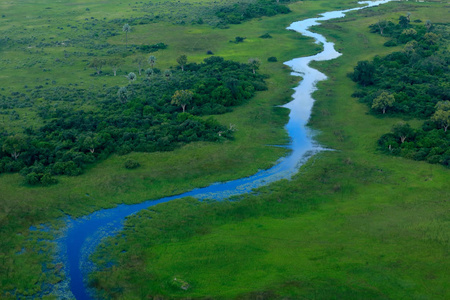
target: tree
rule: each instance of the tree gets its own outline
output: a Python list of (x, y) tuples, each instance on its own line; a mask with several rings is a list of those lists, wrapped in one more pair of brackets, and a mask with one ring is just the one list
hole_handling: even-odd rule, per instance
[(183, 110), (183, 114), (185, 111), (186, 105), (190, 104), (191, 101), (194, 95), (192, 91), (188, 90), (177, 90), (172, 97), (172, 99), (171, 103), (174, 104), (181, 106)]
[(165, 70), (163, 74), (165, 79), (168, 80), (172, 77), (172, 72), (169, 70)]
[(380, 35), (384, 36), (383, 35), (384, 29), (387, 27), (388, 23), (386, 20), (380, 20), (376, 23), (380, 31)]
[(90, 153), (94, 153), (96, 148), (100, 146), (103, 142), (101, 136), (98, 135), (98, 134), (90, 132), (87, 135), (80, 137), (81, 147), (84, 151), (84, 149), (89, 150)]
[(428, 31), (430, 30), (432, 26), (432, 22), (430, 20), (426, 20), (425, 25)]
[(131, 83), (136, 80), (137, 77), (135, 73), (131, 72), (129, 74), (125, 76), (130, 82)]
[(100, 74), (102, 68), (106, 63), (107, 62), (103, 59), (95, 58), (94, 59), (89, 66), (90, 67), (95, 69), (98, 75)]
[(152, 68), (149, 68), (145, 70), (145, 73), (147, 77), (151, 77), (149, 76), (153, 75), (154, 72)]
[(431, 32), (427, 32), (423, 37), (423, 38), (426, 43), (430, 45), (434, 45), (438, 43), (440, 36), (435, 34), (436, 33)]
[(393, 95), (389, 93), (384, 91), (377, 97), (373, 100), (372, 109), (381, 109), (384, 115), (386, 111), (386, 110), (388, 107), (392, 107), (394, 102), (395, 102), (395, 99)]
[(133, 61), (133, 62), (137, 63), (138, 67), (138, 72), (140, 76), (141, 74), (142, 66), (145, 60), (144, 56), (140, 55), (136, 57)]
[(184, 71), (184, 67), (187, 63), (187, 56), (185, 55), (181, 55), (181, 56), (177, 58), (177, 62), (181, 67), (182, 71)]
[(258, 69), (259, 69), (260, 64), (260, 60), (257, 58), (250, 58), (248, 61), (248, 63), (252, 69), (253, 73), (254, 75), (256, 71)]
[(107, 61), (108, 65), (113, 69), (114, 75), (115, 77), (117, 73), (117, 70), (119, 67), (123, 62), (124, 61), (118, 58), (112, 58)]
[(128, 101), (129, 95), (128, 89), (125, 87), (123, 87), (119, 88), (117, 95), (118, 94), (119, 101), (122, 103), (126, 103)]
[(149, 55), (148, 61), (152, 69), (153, 69), (154, 65), (156, 62), (156, 57), (152, 55), (150, 57)]
[(23, 150), (25, 150), (26, 146), (26, 141), (24, 136), (19, 134), (9, 136), (5, 139), (3, 143), (2, 150), (4, 152), (9, 153), (14, 160), (17, 160)]
[(399, 25), (403, 28), (407, 28), (410, 22), (407, 17), (403, 16), (400, 16), (399, 19)]
[(350, 76), (354, 81), (359, 83), (364, 86), (372, 85), (374, 82), (375, 66), (371, 63), (367, 61), (359, 61), (354, 69), (354, 71)]
[(434, 114), (431, 119), (438, 124), (443, 128), (445, 133), (450, 125), (450, 101), (439, 101), (436, 105), (436, 111)]
[(129, 31), (130, 33), (131, 29), (131, 27), (128, 23), (124, 25), (122, 29), (125, 33), (126, 35), (126, 49), (127, 47), (127, 35)]
[(412, 137), (414, 133), (414, 131), (410, 126), (408, 123), (400, 122), (399, 122), (393, 126), (392, 129), (393, 134), (400, 138), (401, 144), (403, 144), (406, 140), (408, 138)]
[(419, 44), (417, 41), (413, 40), (406, 43), (403, 49), (403, 51), (409, 58), (413, 57), (416, 53), (416, 49), (419, 48)]

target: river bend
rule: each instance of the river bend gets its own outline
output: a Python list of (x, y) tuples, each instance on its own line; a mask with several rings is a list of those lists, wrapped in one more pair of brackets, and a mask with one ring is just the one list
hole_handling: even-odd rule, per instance
[(286, 126), (291, 142), (288, 147), (292, 150), (289, 155), (280, 159), (272, 168), (260, 171), (249, 177), (222, 183), (215, 183), (207, 187), (196, 189), (182, 194), (149, 201), (133, 205), (120, 205), (114, 208), (99, 210), (87, 216), (77, 219), (67, 218), (67, 228), (63, 237), (58, 240), (59, 257), (64, 263), (64, 270), (68, 278), (56, 287), (55, 293), (61, 298), (91, 299), (90, 292), (87, 288), (87, 275), (94, 267), (89, 257), (95, 250), (103, 238), (114, 235), (123, 228), (125, 218), (151, 206), (187, 196), (203, 199), (223, 200), (232, 196), (250, 193), (254, 189), (282, 179), (289, 179), (296, 174), (300, 166), (312, 155), (323, 149), (313, 141), (313, 132), (306, 126), (309, 119), (314, 101), (312, 94), (316, 89), (316, 82), (327, 79), (324, 74), (308, 66), (311, 61), (321, 61), (334, 59), (341, 55), (334, 48), (334, 44), (327, 41), (323, 36), (308, 30), (311, 26), (319, 25), (320, 21), (343, 17), (347, 12), (386, 3), (392, 0), (382, 0), (380, 1), (364, 1), (359, 3), (365, 6), (339, 11), (327, 12), (318, 17), (292, 23), (287, 29), (296, 31), (303, 35), (314, 38), (316, 43), (323, 45), (323, 51), (313, 56), (297, 58), (284, 63), (292, 68), (292, 74), (303, 78), (295, 89), (293, 100), (283, 106), (290, 109), (289, 120)]

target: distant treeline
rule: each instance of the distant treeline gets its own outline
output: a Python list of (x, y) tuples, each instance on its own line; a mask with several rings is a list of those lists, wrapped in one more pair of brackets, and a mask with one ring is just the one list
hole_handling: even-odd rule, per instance
[[(360, 61), (349, 76), (359, 84), (359, 90), (353, 94), (370, 107), (372, 113), (382, 115), (392, 115), (417, 118), (425, 120), (421, 128), (413, 130), (407, 122), (400, 122), (393, 127), (391, 132), (384, 135), (379, 139), (378, 144), (381, 150), (387, 153), (417, 160), (425, 160), (431, 163), (438, 163), (446, 166), (450, 166), (450, 137), (448, 129), (450, 122), (450, 81), (449, 68), (450, 56), (447, 48), (449, 39), (447, 25), (433, 25), (429, 20), (422, 24), (412, 25), (408, 16), (400, 16), (398, 25), (384, 20), (370, 26), (371, 30), (392, 38), (384, 46), (404, 45), (402, 49), (383, 57), (375, 57), (373, 61)], [(419, 19), (415, 23), (422, 23)]]
[[(255, 18), (266, 16), (273, 16), (279, 14), (286, 14), (292, 11), (286, 6), (279, 3), (280, 1), (268, 0), (259, 0), (253, 3), (238, 3), (220, 8), (216, 13), (216, 15), (221, 21), (219, 25), (230, 24), (239, 24), (244, 21)], [(289, 0), (285, 0), (280, 2), (290, 2)]]
[[(152, 69), (142, 81), (131, 81), (127, 86), (109, 88), (95, 95), (90, 91), (62, 87), (46, 89), (39, 86), (28, 95), (22, 94), (17, 96), (37, 99), (45, 97), (48, 102), (40, 106), (37, 113), (44, 121), (45, 125), (35, 128), (26, 128), (23, 133), (16, 134), (5, 132), (0, 134), (0, 172), (21, 172), (28, 184), (50, 184), (55, 182), (52, 175), (79, 175), (88, 164), (105, 158), (112, 153), (126, 154), (132, 151), (169, 151), (193, 141), (218, 141), (232, 138), (233, 126), (227, 127), (221, 125), (211, 117), (206, 119), (199, 116), (223, 113), (251, 98), (259, 90), (266, 90), (266, 85), (262, 76), (254, 72), (255, 66), (225, 60), (221, 57), (213, 57), (206, 58), (202, 64), (191, 63), (184, 66), (184, 71), (179, 67), (174, 70), (161, 72), (157, 69)], [(84, 97), (95, 98), (98, 106), (89, 111), (83, 109), (75, 110), (69, 106), (54, 104), (69, 101), (83, 101)]]

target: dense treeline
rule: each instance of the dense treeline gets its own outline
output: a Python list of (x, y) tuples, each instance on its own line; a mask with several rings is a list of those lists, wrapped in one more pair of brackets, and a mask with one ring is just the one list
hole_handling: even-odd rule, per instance
[[(228, 138), (232, 138), (233, 126), (227, 127), (220, 125), (212, 117), (205, 119), (200, 116), (226, 112), (233, 106), (239, 105), (254, 95), (255, 91), (267, 89), (262, 75), (253, 73), (255, 66), (229, 61), (214, 56), (206, 59), (200, 64), (192, 63), (181, 66), (174, 70), (161, 71), (157, 69), (146, 69), (146, 78), (137, 82), (137, 76), (132, 73), (127, 78), (131, 81), (127, 86), (108, 88), (94, 96), (91, 91), (63, 87), (47, 89), (37, 88), (30, 94), (29, 98), (36, 99), (45, 96), (49, 103), (38, 108), (38, 115), (45, 120), (45, 124), (38, 128), (27, 128), (23, 133), (17, 134), (4, 132), (0, 138), (0, 172), (21, 172), (28, 184), (50, 184), (55, 182), (52, 175), (79, 175), (88, 164), (105, 158), (112, 153), (126, 154), (132, 151), (168, 151), (187, 143), (195, 141), (218, 141)], [(71, 106), (54, 105), (63, 101), (80, 101), (87, 96), (96, 100), (98, 106), (90, 112), (82, 109), (76, 110)]]
[[(236, 3), (229, 6), (225, 6), (221, 8), (216, 12), (216, 16), (221, 20), (219, 25), (230, 24), (239, 24), (244, 21), (255, 18), (266, 16), (273, 16), (279, 14), (285, 14), (290, 12), (290, 9), (286, 6), (278, 4), (281, 1), (265, 0), (259, 0), (253, 3)], [(281, 2), (290, 2), (288, 0)]]
[(386, 42), (385, 46), (403, 45), (403, 49), (392, 53), (384, 57), (377, 57), (372, 61), (359, 61), (353, 73), (349, 74), (352, 79), (359, 84), (359, 90), (353, 94), (369, 106), (374, 114), (398, 115), (426, 119), (420, 129), (412, 129), (409, 124), (402, 122), (395, 125), (390, 133), (383, 135), (378, 142), (379, 147), (384, 152), (417, 160), (425, 160), (431, 163), (438, 163), (450, 166), (450, 136), (447, 130), (450, 123), (450, 79), (449, 68), (450, 56), (447, 48), (448, 40), (448, 32), (445, 26), (435, 26), (429, 21), (422, 25), (411, 25), (409, 15), (400, 17), (397, 25), (391, 22), (381, 21), (370, 26), (372, 32), (377, 32), (382, 35), (391, 37), (390, 41)]

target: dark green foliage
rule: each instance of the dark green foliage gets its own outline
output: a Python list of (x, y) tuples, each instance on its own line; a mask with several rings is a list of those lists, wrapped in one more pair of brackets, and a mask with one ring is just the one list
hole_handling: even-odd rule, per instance
[[(393, 95), (396, 100), (389, 112), (421, 118), (429, 118), (435, 111), (435, 106), (438, 102), (450, 99), (450, 94), (447, 84), (450, 79), (449, 70), (450, 54), (442, 45), (446, 44), (442, 39), (445, 34), (428, 32), (420, 24), (417, 29), (410, 28), (406, 30), (414, 33), (402, 51), (394, 52), (384, 57), (376, 57), (372, 62), (364, 61), (358, 63), (350, 77), (364, 87), (359, 93), (362, 102), (372, 106), (375, 98), (379, 96), (381, 90), (387, 91)], [(405, 41), (400, 38), (395, 41)]]
[(236, 43), (236, 44), (244, 42), (244, 40), (247, 38), (245, 37), (236, 36), (234, 41), (229, 41), (235, 43)]
[(287, 6), (278, 4), (274, 1), (266, 0), (259, 0), (254, 3), (239, 3), (227, 6), (221, 8), (216, 12), (216, 16), (220, 18), (221, 22), (221, 25), (232, 24), (239, 24), (244, 21), (254, 18), (257, 18), (265, 16), (273, 16), (279, 14), (286, 14), (290, 12), (290, 10)]
[(399, 129), (394, 127), (391, 133), (384, 134), (378, 141), (378, 143), (380, 150), (388, 154), (397, 155), (416, 160), (424, 160), (430, 163), (437, 163), (449, 167), (450, 165), (450, 135), (433, 122), (427, 120), (421, 128), (416, 130), (409, 128), (409, 125), (405, 128), (407, 132), (399, 133)]
[[(412, 129), (408, 124), (400, 123), (394, 126), (391, 132), (383, 135), (378, 141), (379, 149), (385, 153), (450, 166), (450, 136), (447, 131), (449, 120), (447, 111), (450, 95), (448, 84), (450, 79), (449, 70), (450, 55), (446, 47), (448, 39), (445, 27), (438, 28), (434, 27), (435, 32), (431, 32), (431, 22), (424, 25), (411, 26), (407, 17), (400, 17), (399, 25), (394, 25), (390, 23), (383, 33), (394, 38), (384, 45), (391, 46), (399, 44), (405, 44), (402, 51), (392, 53), (384, 57), (377, 57), (371, 62), (359, 62), (351, 78), (363, 86), (360, 91), (353, 94), (373, 108), (380, 108), (373, 103), (380, 97), (382, 91), (386, 91), (393, 95), (395, 99), (391, 107), (385, 112), (426, 119), (421, 129)], [(361, 69), (366, 70), (370, 63), (372, 67), (371, 80), (362, 80), (369, 77)], [(377, 31), (375, 24), (371, 26), (373, 32)]]
[(371, 63), (367, 61), (360, 61), (354, 69), (354, 73), (350, 74), (350, 78), (354, 81), (364, 86), (372, 85), (374, 82), (375, 66)]
[(24, 177), (24, 181), (26, 184), (35, 186), (38, 185), (47, 186), (58, 183), (56, 182), (58, 181), (54, 178), (53, 178), (51, 174), (47, 173), (39, 173), (31, 172)]
[(396, 41), (392, 39), (393, 40), (390, 40), (384, 43), (384, 46), (389, 47), (393, 47), (397, 46), (397, 42)]
[(267, 39), (268, 38), (272, 38), (272, 36), (268, 33), (266, 33), (258, 37), (260, 38)]
[(140, 52), (149, 53), (155, 52), (159, 50), (165, 49), (169, 46), (163, 43), (156, 43), (158, 44), (149, 45), (145, 45), (137, 46), (136, 49), (142, 51)]
[(139, 161), (138, 163), (136, 160), (132, 159), (127, 159), (129, 160), (125, 161), (124, 166), (127, 169), (134, 169), (140, 167)]
[(410, 22), (408, 18), (404, 16), (400, 16), (399, 19), (399, 24), (402, 28), (406, 28), (408, 27)]
[(272, 56), (273, 57), (269, 57), (268, 60), (267, 58), (268, 62), (277, 62), (278, 61), (277, 58)]
[[(267, 88), (261, 75), (253, 74), (252, 69), (249, 65), (225, 60), (221, 57), (210, 56), (200, 64), (192, 63), (184, 65), (184, 71), (172, 70), (169, 80), (155, 67), (151, 80), (147, 78), (135, 81), (126, 87), (112, 87), (96, 92), (64, 87), (58, 87), (46, 89), (40, 87), (30, 91), (30, 95), (14, 95), (23, 98), (47, 98), (51, 104), (39, 107), (38, 115), (45, 120), (43, 127), (25, 130), (24, 135), (16, 135), (5, 132), (0, 136), (0, 172), (21, 172), (28, 184), (37, 184), (48, 185), (55, 182), (50, 175), (79, 175), (87, 165), (105, 158), (112, 153), (125, 154), (135, 151), (147, 152), (158, 151), (169, 151), (188, 143), (196, 141), (219, 141), (232, 138), (232, 131), (211, 118), (207, 119), (196, 116), (223, 113), (251, 98), (259, 90), (263, 90)], [(180, 90), (192, 90), (192, 98), (186, 106), (186, 112), (182, 113), (182, 107), (172, 102), (173, 95)], [(62, 104), (77, 101), (84, 103), (91, 100), (98, 105), (93, 111), (75, 110), (73, 106)], [(126, 90), (126, 99), (118, 94), (118, 90)]]

